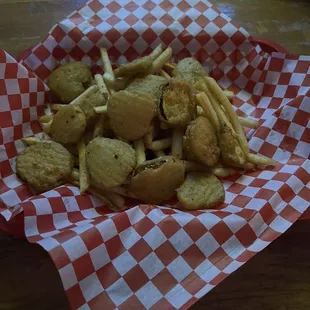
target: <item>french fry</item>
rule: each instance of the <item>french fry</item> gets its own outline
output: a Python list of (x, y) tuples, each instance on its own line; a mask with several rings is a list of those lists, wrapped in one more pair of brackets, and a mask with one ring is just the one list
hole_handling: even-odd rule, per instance
[(154, 151), (154, 153), (157, 158), (160, 157), (166, 156), (165, 152), (163, 151)]
[(47, 115), (53, 115), (53, 113), (51, 109), (51, 104), (47, 104), (44, 110), (46, 116)]
[(62, 108), (68, 105), (64, 104), (51, 104), (51, 109), (55, 111), (58, 111)]
[(163, 70), (160, 70), (159, 73), (159, 75), (167, 79), (167, 80), (171, 80), (169, 79), (171, 78), (169, 74)]
[(101, 189), (99, 189), (94, 187), (90, 187), (88, 190), (89, 193), (101, 199), (104, 203), (108, 204), (113, 211), (118, 212), (123, 210), (125, 206), (125, 201), (123, 197), (116, 193)]
[(220, 125), (218, 117), (212, 106), (208, 97), (205, 92), (202, 92), (198, 94), (197, 93), (196, 98), (198, 103), (202, 108), (206, 117), (207, 117), (213, 126), (216, 131), (218, 132), (220, 128)]
[(183, 139), (184, 129), (182, 128), (174, 128), (172, 132), (172, 140), (171, 151), (171, 155), (175, 157), (180, 159), (182, 158), (183, 148)]
[(80, 178), (80, 174), (79, 170), (74, 168), (71, 173), (70, 179), (73, 181), (78, 181), (79, 183)]
[(154, 60), (153, 61), (163, 52), (162, 44), (160, 43), (152, 52), (149, 56), (150, 57)]
[(115, 85), (115, 90), (120, 91), (120, 90), (124, 90), (131, 81), (134, 78), (130, 76), (127, 77), (117, 78), (115, 81), (114, 87)]
[(143, 139), (139, 139), (135, 141), (134, 140), (134, 145), (136, 154), (137, 164), (138, 165), (146, 161), (145, 149)]
[(90, 178), (87, 167), (86, 160), (86, 148), (83, 137), (78, 144), (79, 164), (80, 173), (79, 176), (80, 188), (80, 192), (83, 193), (90, 187)]
[(258, 128), (258, 121), (249, 119), (247, 118), (242, 117), (238, 117), (239, 121), (240, 122), (242, 126), (249, 128), (256, 129)]
[(26, 138), (22, 138), (22, 141), (26, 143), (26, 144), (30, 146), (31, 145), (33, 145), (42, 141), (40, 140), (35, 137), (24, 137)]
[(257, 155), (250, 153), (246, 155), (249, 162), (255, 165), (262, 166), (275, 166), (276, 162), (273, 160), (262, 155)]
[(40, 117), (39, 120), (41, 123), (47, 123), (53, 120), (53, 115), (44, 115)]
[(157, 130), (157, 128), (154, 122), (153, 121), (149, 130), (145, 136), (143, 138), (144, 143), (147, 148), (150, 148), (153, 141), (154, 135), (156, 134)]
[(234, 93), (233, 92), (228, 90), (224, 90), (223, 92), (228, 99), (230, 100), (234, 97)]
[(156, 140), (158, 141), (153, 141), (150, 147), (149, 148), (153, 151), (161, 151), (166, 149), (170, 147), (172, 143), (172, 139), (170, 138), (164, 138), (166, 139)]
[(109, 92), (107, 87), (105, 83), (101, 74), (96, 74), (95, 76), (95, 80), (97, 85), (100, 92), (106, 100), (109, 98)]
[(203, 110), (201, 106), (197, 105), (196, 108), (196, 112), (198, 116), (205, 116), (204, 110)]
[(227, 117), (223, 107), (220, 105), (215, 97), (212, 92), (210, 92), (206, 85), (203, 81), (199, 81), (196, 85), (197, 88), (205, 93), (210, 102), (213, 109), (216, 113), (219, 122), (224, 122), (231, 130), (234, 137), (237, 138), (237, 135), (231, 123)]
[(151, 69), (151, 73), (154, 73), (160, 70), (167, 61), (169, 61), (172, 56), (172, 50), (170, 47), (168, 48), (154, 60), (153, 65)]
[(235, 167), (246, 170), (251, 170), (255, 169), (255, 165), (253, 163), (247, 162), (243, 164), (239, 164), (235, 163), (231, 164), (234, 168)]
[(163, 69), (169, 74), (171, 75), (173, 71), (176, 67), (176, 65), (172, 63), (167, 62), (167, 64), (166, 62), (163, 66)]
[(205, 77), (205, 80), (208, 88), (214, 95), (221, 104), (222, 104), (226, 111), (231, 121), (237, 135), (237, 136), (240, 146), (245, 154), (249, 154), (249, 149), (245, 134), (244, 133), (243, 129), (238, 119), (238, 117), (230, 102), (214, 79), (209, 77)]
[(112, 79), (111, 82), (113, 83), (115, 82), (115, 78), (111, 63), (106, 49), (104, 48), (102, 48), (100, 49), (101, 57), (103, 64), (104, 72), (110, 75)]
[(105, 106), (99, 106), (94, 108), (94, 111), (98, 114), (106, 114), (107, 112), (107, 105), (103, 105)]
[(50, 121), (46, 123), (42, 123), (42, 126), (43, 130), (46, 134), (50, 134), (51, 129), (51, 125), (53, 121), (52, 119), (51, 121)]
[(79, 188), (80, 186), (80, 185), (79, 181), (77, 181), (73, 180), (73, 182), (71, 179), (70, 183), (75, 186)]
[(104, 126), (105, 118), (105, 114), (100, 114), (94, 126), (93, 136), (94, 138), (97, 137), (102, 137), (104, 132)]
[(114, 193), (118, 194), (125, 197), (128, 197), (136, 199), (137, 198), (132, 192), (125, 188), (121, 186), (117, 187), (113, 187), (108, 190)]
[(96, 85), (94, 85), (92, 86), (87, 89), (80, 95), (76, 98), (70, 103), (68, 104), (72, 105), (76, 105), (80, 104), (80, 102), (84, 100), (87, 96), (94, 93), (98, 91), (98, 86)]
[(223, 167), (216, 167), (218, 168), (213, 168), (212, 171), (213, 174), (218, 177), (225, 177), (236, 174), (237, 172), (237, 170), (233, 168)]

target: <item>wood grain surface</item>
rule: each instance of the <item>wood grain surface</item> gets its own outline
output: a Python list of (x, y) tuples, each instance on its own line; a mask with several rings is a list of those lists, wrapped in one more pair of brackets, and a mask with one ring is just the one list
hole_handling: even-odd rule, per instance
[[(310, 249), (309, 245), (310, 229), (310, 221), (298, 221), (292, 228), (267, 248), (252, 259), (192, 307), (191, 310), (207, 309), (212, 310), (243, 310), (247, 309), (258, 310), (303, 310), (310, 309)], [(60, 310), (69, 308), (58, 273), (47, 253), (38, 245), (31, 244), (0, 231), (0, 309), (44, 310), (55, 309)], [(227, 2), (212, 0), (222, 11), (238, 22), (253, 35), (269, 38), (283, 45), (288, 51), (297, 55), (304, 54), (310, 54), (310, 2), (306, 0), (291, 1), (287, 0), (231, 0)], [(12, 55), (16, 56), (25, 49), (37, 44), (53, 25), (75, 9), (84, 4), (87, 0), (0, 0), (0, 46)]]

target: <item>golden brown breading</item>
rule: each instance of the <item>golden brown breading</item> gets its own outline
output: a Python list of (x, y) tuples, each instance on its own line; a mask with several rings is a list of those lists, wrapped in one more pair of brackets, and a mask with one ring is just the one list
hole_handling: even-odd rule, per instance
[(115, 187), (123, 184), (136, 165), (135, 150), (128, 144), (119, 140), (99, 137), (97, 137), (88, 144), (86, 148), (86, 159), (88, 168), (92, 183), (97, 186), (107, 188)]
[(87, 95), (78, 105), (81, 108), (85, 115), (87, 120), (88, 121), (93, 118), (97, 115), (94, 109), (96, 107), (105, 105), (107, 101), (99, 91)]
[(65, 103), (69, 103), (85, 91), (90, 85), (92, 78), (91, 73), (86, 64), (81, 62), (71, 62), (73, 63), (68, 63), (58, 68), (51, 73), (48, 79), (48, 85), (52, 92), (53, 92), (59, 97), (61, 101)]
[(184, 127), (194, 118), (195, 112), (195, 103), (192, 94), (192, 89), (186, 81), (172, 78), (170, 81), (169, 86), (163, 93), (163, 97), (159, 106), (159, 111), (160, 119), (168, 123), (173, 127), (177, 126)]
[(219, 147), (221, 151), (221, 156), (223, 160), (226, 164), (238, 167), (239, 165), (243, 165), (246, 161), (246, 157), (240, 146), (238, 142), (234, 137), (231, 128), (228, 127), (225, 122), (221, 122), (220, 125), (220, 130), (218, 134), (218, 139)]
[(21, 153), (17, 157), (16, 163), (17, 173), (21, 179), (27, 182), (32, 187), (39, 192), (47, 191), (65, 183), (67, 178), (70, 176), (73, 166), (73, 157), (65, 147), (56, 142), (50, 141), (36, 143), (28, 147)]
[(114, 71), (115, 76), (118, 77), (129, 76), (133, 76), (139, 73), (147, 73), (151, 68), (153, 63), (153, 59), (148, 56), (144, 56), (146, 57), (139, 58), (133, 61), (122, 65)]
[(110, 98), (108, 106), (108, 114), (111, 126), (116, 135), (126, 140), (133, 141), (141, 138), (149, 131), (152, 121), (156, 114), (157, 107), (155, 98), (147, 93), (133, 93), (126, 91), (119, 91)]
[(153, 160), (147, 161), (141, 164), (135, 169), (134, 174), (128, 187), (131, 192), (138, 198), (148, 203), (158, 204), (172, 197), (175, 193), (175, 189), (182, 184), (184, 180), (185, 168), (185, 163), (171, 156), (167, 156), (163, 157), (160, 157)]
[(176, 67), (173, 71), (173, 76), (187, 81), (193, 87), (195, 87), (195, 84), (199, 79), (203, 77), (207, 74), (203, 67), (196, 59), (192, 58), (185, 58), (183, 59), (177, 63)]
[(179, 200), (184, 206), (187, 210), (193, 210), (207, 208), (211, 208), (215, 206), (220, 203), (224, 202), (225, 198), (225, 193), (223, 185), (220, 180), (211, 174), (205, 173), (189, 173), (184, 182), (177, 190), (177, 196)]
[(215, 131), (213, 127), (207, 118), (203, 116), (199, 116), (199, 117), (192, 121), (187, 127), (184, 139), (184, 149), (186, 153), (190, 155), (190, 159), (191, 158), (198, 162), (207, 166), (214, 166), (218, 162), (220, 154), (220, 150), (217, 144), (217, 139)]
[(86, 126), (86, 119), (85, 115), (81, 109), (77, 106), (71, 105), (67, 105), (59, 110), (55, 115), (52, 122), (50, 132), (53, 140), (62, 144), (71, 144), (78, 143), (85, 130)]
[(153, 75), (148, 75), (144, 77), (135, 78), (129, 85), (126, 89), (129, 92), (138, 92), (147, 93), (152, 95), (159, 101), (160, 98), (164, 87), (168, 82), (164, 77)]

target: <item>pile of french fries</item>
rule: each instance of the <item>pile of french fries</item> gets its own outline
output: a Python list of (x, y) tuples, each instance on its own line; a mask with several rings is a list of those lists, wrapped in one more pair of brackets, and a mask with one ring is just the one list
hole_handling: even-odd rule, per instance
[[(139, 70), (140, 63), (131, 62), (130, 66), (113, 69), (106, 48), (100, 48), (104, 74), (95, 74), (92, 86), (70, 103), (72, 105), (77, 105), (87, 96), (95, 92), (100, 92), (106, 100), (107, 104), (94, 108), (98, 116), (93, 129), (92, 137), (80, 141), (77, 147), (78, 155), (75, 159), (77, 168), (73, 170), (70, 182), (80, 188), (81, 193), (88, 192), (98, 197), (108, 204), (116, 211), (124, 210), (125, 204), (124, 196), (135, 198), (131, 193), (122, 186), (110, 189), (99, 189), (92, 186), (86, 163), (85, 149), (87, 140), (103, 135), (104, 125), (107, 118), (108, 99), (118, 91), (124, 89), (133, 78), (135, 70)], [(238, 117), (231, 103), (234, 94), (230, 91), (222, 89), (215, 80), (207, 75), (195, 85), (195, 92), (197, 115), (203, 115), (209, 120), (217, 133), (220, 129), (220, 124), (225, 123), (231, 130), (234, 137), (238, 142), (248, 161), (239, 167), (228, 167), (220, 163), (214, 167), (210, 168), (192, 161), (185, 161), (186, 172), (199, 171), (208, 171), (219, 177), (224, 177), (238, 173), (239, 169), (252, 169), (258, 166), (264, 166), (275, 165), (274, 161), (268, 158), (250, 153), (244, 127), (254, 129), (258, 128), (258, 122), (244, 117)], [(156, 157), (167, 156), (167, 149), (171, 149), (170, 155), (183, 159), (183, 141), (184, 129), (172, 129), (172, 135), (158, 140), (153, 140), (158, 130), (164, 131), (168, 129), (167, 124), (160, 122), (160, 128), (152, 127), (146, 136), (132, 143), (136, 152), (137, 164), (143, 163), (146, 159), (146, 149), (151, 150)], [(156, 74), (170, 80), (176, 64), (170, 62), (173, 50), (169, 47), (164, 50), (161, 43), (144, 61), (142, 65), (148, 67), (147, 74)], [(66, 105), (54, 102), (47, 107), (46, 114), (40, 118), (44, 132), (49, 134), (51, 124), (53, 120), (53, 111), (57, 111)], [(39, 142), (38, 139), (30, 137), (23, 140), (30, 145)], [(147, 61), (151, 62), (150, 67)]]

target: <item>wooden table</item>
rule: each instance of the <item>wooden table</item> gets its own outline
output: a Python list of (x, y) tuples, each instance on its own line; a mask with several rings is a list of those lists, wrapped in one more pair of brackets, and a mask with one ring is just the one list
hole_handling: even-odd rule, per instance
[[(245, 309), (262, 310), (303, 310), (310, 309), (310, 249), (309, 245), (310, 229), (310, 221), (305, 220), (298, 222), (287, 232), (266, 249), (252, 259), (192, 307), (192, 310), (204, 309), (213, 310), (241, 310)], [(60, 279), (55, 267), (46, 252), (37, 245), (29, 244), (24, 240), (12, 237), (0, 231), (0, 309), (46, 310), (51, 309), (68, 309), (66, 297), (63, 291)], [(218, 6), (221, 10), (243, 26), (252, 34), (272, 39), (283, 45), (290, 52), (296, 54), (310, 54), (310, 1), (268, 0), (253, 1), (249, 0), (232, 0), (227, 3), (220, 0), (213, 0), (214, 4)], [(48, 31), (52, 25), (86, 2), (86, 0), (0, 0), (0, 46), (16, 57), (23, 50), (36, 44)]]

